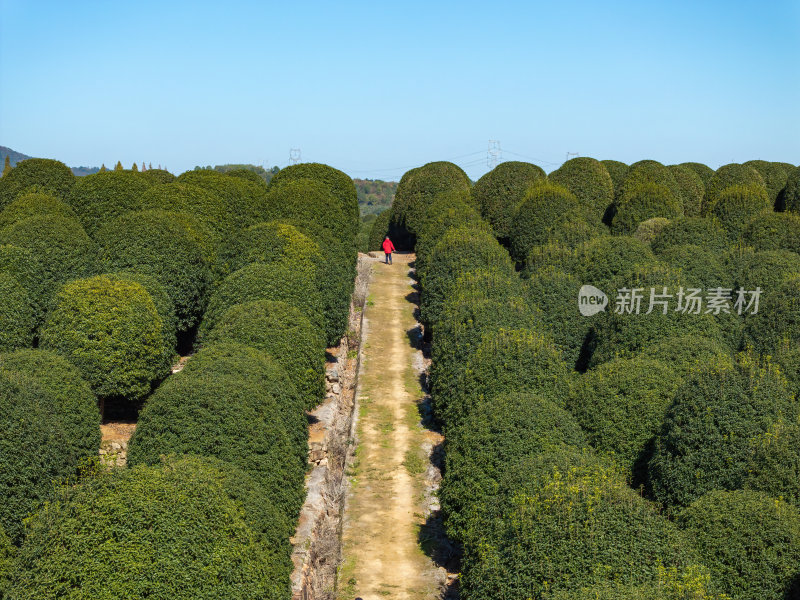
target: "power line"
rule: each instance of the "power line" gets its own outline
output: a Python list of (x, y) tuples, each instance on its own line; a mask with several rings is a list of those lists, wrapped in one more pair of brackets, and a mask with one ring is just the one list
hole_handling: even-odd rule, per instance
[(301, 148), (290, 148), (289, 153), (289, 158), (291, 165), (295, 165), (301, 162)]
[(487, 156), (486, 160), (488, 168), (493, 169), (497, 166), (498, 162), (502, 161), (502, 152), (499, 140), (488, 140)]

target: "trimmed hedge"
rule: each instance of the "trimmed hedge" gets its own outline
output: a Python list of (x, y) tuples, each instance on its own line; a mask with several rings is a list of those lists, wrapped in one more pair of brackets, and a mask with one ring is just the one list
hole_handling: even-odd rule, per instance
[(520, 275), (525, 279), (531, 279), (539, 276), (540, 273), (553, 269), (557, 269), (566, 273), (575, 273), (579, 271), (577, 260), (577, 254), (576, 250), (560, 243), (551, 241), (546, 244), (532, 247), (526, 259), (525, 265)]
[(27, 376), (22, 371), (0, 368), (0, 526), (14, 543), (19, 543), (23, 536), (25, 518), (39, 508), (42, 503), (51, 499), (54, 491), (54, 482), (75, 474), (79, 461), (98, 453), (99, 443), (88, 452), (77, 455), (74, 450), (99, 429), (99, 422), (82, 422), (86, 429), (73, 429), (75, 422), (62, 412), (63, 406), (52, 392), (52, 384), (45, 375), (41, 386), (35, 378)]
[(493, 503), (493, 497), (498, 493), (498, 479), (522, 457), (535, 454), (567, 444), (580, 447), (586, 443), (580, 427), (570, 413), (548, 400), (532, 394), (511, 393), (498, 395), (489, 403), (476, 406), (459, 428), (448, 437), (446, 448), (446, 468), (439, 495), (445, 519), (445, 524), (449, 538), (460, 541), (480, 533), (486, 519), (487, 507)]
[(201, 323), (199, 335), (203, 336), (210, 330), (214, 328), (224, 312), (235, 305), (256, 300), (270, 300), (283, 301), (300, 310), (311, 322), (314, 327), (324, 330), (323, 299), (317, 287), (317, 276), (312, 266), (282, 259), (271, 263), (253, 263), (234, 272), (221, 282), (211, 297)]
[(29, 188), (36, 187), (36, 191), (52, 194), (60, 199), (65, 199), (76, 182), (76, 178), (69, 167), (56, 160), (33, 158), (20, 162), (8, 173), (0, 179), (0, 209), (4, 208)]
[(546, 596), (547, 600), (723, 600), (730, 600), (729, 596), (715, 592), (716, 587), (707, 568), (701, 565), (691, 565), (684, 568), (658, 568), (657, 578), (645, 584), (625, 584), (606, 582), (574, 590), (563, 590)]
[(143, 210), (160, 210), (185, 213), (191, 215), (211, 231), (215, 242), (220, 243), (224, 240), (228, 240), (237, 234), (236, 216), (222, 198), (215, 193), (197, 185), (177, 182), (173, 183), (153, 186), (141, 195), (139, 202)]
[(380, 213), (371, 225), (368, 238), (367, 251), (379, 251), (382, 249), (381, 245), (386, 236), (390, 234), (389, 227), (393, 209), (389, 208)]
[(96, 455), (101, 442), (100, 417), (96, 399), (88, 383), (81, 375), (79, 370), (64, 358), (52, 352), (40, 349), (27, 349), (14, 352), (0, 354), (0, 370), (9, 373), (16, 373), (32, 382), (38, 390), (44, 393), (51, 404), (48, 408), (57, 416), (63, 436), (61, 450), (69, 462), (75, 464), (89, 456)]
[(800, 592), (800, 510), (785, 503), (757, 492), (740, 490), (736, 491), (712, 491), (699, 498), (679, 515), (679, 524), (688, 534), (722, 590), (738, 600), (784, 600), (797, 597)]
[(479, 344), (464, 366), (464, 375), (443, 413), (443, 420), (447, 432), (457, 428), (476, 406), (491, 402), (496, 395), (511, 392), (528, 392), (536, 394), (560, 406), (564, 406), (567, 394), (569, 372), (560, 351), (555, 347), (550, 336), (531, 329), (501, 329), (485, 331)]
[(778, 208), (781, 200), (781, 194), (786, 185), (789, 173), (784, 164), (786, 163), (772, 162), (761, 160), (753, 160), (742, 163), (756, 170), (761, 176), (765, 184), (769, 198), (773, 206)]
[(318, 405), (325, 393), (325, 340), (322, 334), (300, 310), (284, 302), (264, 300), (257, 300), (233, 306), (223, 313), (215, 326), (204, 337), (201, 343), (212, 344), (219, 342), (236, 342), (267, 352), (288, 374), (304, 401), (304, 408), (311, 409)]
[(650, 244), (666, 226), (670, 224), (672, 220), (661, 217), (654, 217), (640, 222), (633, 234), (634, 238), (646, 243)]
[(786, 210), (796, 213), (800, 212), (800, 167), (798, 167), (789, 172), (783, 194), (783, 205)]
[(627, 164), (620, 161), (606, 159), (600, 161), (606, 169), (612, 180), (615, 197), (618, 192), (630, 167)]
[[(741, 287), (747, 291), (753, 291), (759, 286), (762, 291), (759, 306), (759, 313), (763, 304), (769, 296), (774, 303), (777, 299), (780, 306), (779, 293), (779, 288), (791, 279), (800, 278), (800, 257), (797, 253), (786, 250), (746, 251), (731, 258), (730, 263), (730, 268), (733, 274), (734, 292)], [(787, 323), (781, 323), (777, 326), (790, 325), (791, 321)]]
[(68, 202), (78, 216), (79, 220), (89, 235), (93, 237), (103, 225), (129, 212), (139, 211), (144, 208), (141, 199), (155, 183), (135, 172), (129, 171), (115, 171), (111, 170), (78, 178), (68, 198)]
[(665, 226), (662, 230), (651, 242), (651, 249), (657, 254), (661, 253), (671, 246), (696, 245), (718, 253), (728, 250), (729, 243), (725, 231), (716, 219), (696, 217), (688, 217), (675, 220)]
[(800, 252), (800, 216), (790, 213), (763, 212), (757, 215), (748, 222), (743, 232), (743, 241), (757, 250), (790, 250), (794, 252)]
[(531, 163), (516, 161), (507, 161), (499, 164), (491, 171), (482, 176), (474, 185), (471, 192), (474, 202), (480, 209), (481, 215), (490, 223), (496, 236), (501, 239), (510, 237), (517, 208), (524, 198), (530, 187), (536, 183), (546, 179), (546, 174), (542, 168)]
[(188, 362), (184, 370), (167, 379), (150, 398), (140, 414), (137, 428), (130, 442), (128, 458), (130, 464), (158, 464), (160, 455), (171, 453), (188, 453), (219, 458), (239, 467), (262, 484), (267, 498), (291, 521), (295, 519), (302, 502), (307, 450), (307, 426), (302, 409), (302, 400), (283, 369), (267, 353), (240, 344), (227, 343), (206, 346)]
[(161, 284), (172, 301), (176, 313), (179, 332), (189, 331), (198, 321), (206, 305), (205, 293), (212, 280), (212, 275), (207, 238), (202, 238), (202, 233), (190, 226), (191, 218), (185, 215), (163, 211), (146, 211), (129, 213), (107, 224), (97, 234), (100, 261), (104, 270), (109, 272), (132, 271), (151, 276)]
[(653, 184), (665, 187), (674, 202), (678, 202), (682, 209), (682, 200), (681, 189), (669, 168), (656, 160), (641, 160), (630, 166), (616, 199), (616, 204), (624, 203), (626, 196), (636, 192), (644, 184)]
[(559, 237), (561, 230), (579, 221), (589, 230), (580, 241), (593, 237), (592, 233), (597, 230), (598, 220), (592, 221), (593, 216), (572, 193), (562, 186), (546, 182), (531, 187), (516, 212), (510, 233), (510, 255), (518, 262), (523, 262), (532, 248)]
[(340, 221), (343, 235), (342, 240), (349, 243), (354, 240), (358, 231), (359, 211), (357, 193), (352, 179), (345, 173), (328, 165), (317, 163), (302, 163), (285, 167), (272, 177), (268, 186), (270, 191), (286, 183), (310, 180), (320, 184), (335, 197), (336, 201), (331, 212), (324, 215), (316, 215), (316, 218), (325, 220), (335, 218)]
[(574, 466), (565, 471), (553, 466), (534, 489), (514, 492), (502, 519), (486, 524), (483, 532), (465, 546), (464, 568), (460, 581), (464, 598), (544, 598), (546, 592), (571, 591), (602, 583), (646, 584), (657, 580), (661, 568), (682, 568), (697, 564), (696, 554), (682, 533), (625, 483), (614, 468), (596, 464)]
[(755, 185), (733, 185), (718, 194), (716, 200), (711, 209), (711, 214), (717, 218), (723, 228), (727, 231), (729, 238), (736, 240), (742, 233), (750, 220), (760, 214), (771, 210), (769, 199), (766, 191), (763, 187)]
[(686, 162), (679, 165), (680, 166), (687, 167), (696, 173), (700, 177), (705, 189), (715, 172), (712, 168), (704, 164), (695, 162)]
[[(368, 253), (370, 250), (369, 246), (370, 240), (370, 236), (373, 227), (378, 218), (378, 214), (367, 214), (360, 218), (358, 235), (356, 241), (356, 245), (358, 253)], [(387, 216), (387, 227), (388, 225), (388, 214)]]
[(69, 205), (52, 195), (40, 192), (22, 193), (0, 212), (0, 230), (17, 222), (37, 215), (55, 215), (70, 219), (76, 219), (76, 215)]
[(15, 564), (16, 556), (16, 549), (12, 544), (2, 527), (0, 527), (0, 597), (5, 597), (9, 583), (9, 578)]
[(227, 176), (241, 178), (266, 190), (267, 184), (266, 180), (262, 176), (255, 172), (244, 168), (239, 168), (223, 173)]
[(58, 294), (56, 304), (41, 332), (41, 348), (52, 350), (66, 358), (77, 367), (96, 395), (103, 398), (118, 398), (136, 400), (148, 394), (153, 382), (169, 374), (174, 349), (166, 344), (165, 325), (152, 299), (143, 286), (130, 280), (101, 275), (68, 283)]
[(664, 185), (646, 181), (631, 185), (627, 180), (612, 221), (612, 232), (618, 235), (630, 235), (636, 232), (639, 224), (646, 220), (658, 217), (669, 219), (675, 219), (683, 215), (683, 207), (679, 198)]
[(44, 303), (52, 292), (46, 288), (45, 265), (41, 262), (36, 260), (33, 253), (27, 249), (11, 245), (0, 244), (0, 273), (4, 273), (14, 278), (27, 293), (28, 299), (34, 311), (35, 323), (36, 328), (41, 324), (45, 316), (45, 307)]
[(449, 295), (455, 290), (453, 286), (462, 274), (483, 270), (496, 270), (500, 274), (513, 275), (515, 270), (506, 250), (500, 246), (491, 233), (471, 227), (451, 228), (444, 234), (430, 253), (427, 270), (420, 275), (422, 290), (420, 310), (422, 321), (429, 326), (437, 322)]
[(36, 324), (36, 316), (33, 304), (27, 291), (15, 277), (8, 273), (0, 271), (0, 297), (2, 301), (0, 305), (0, 352), (8, 351), (31, 346), (34, 340), (34, 332)]
[(595, 159), (588, 157), (578, 157), (567, 161), (558, 169), (549, 174), (548, 180), (554, 184), (562, 186), (574, 195), (581, 204), (589, 208), (596, 219), (601, 220), (604, 216), (606, 211), (613, 202), (614, 198), (614, 184), (611, 177), (603, 164)]
[(41, 600), (68, 597), (116, 598), (245, 599), (284, 598), (290, 593), (285, 561), (260, 544), (247, 523), (243, 508), (229, 497), (221, 480), (224, 475), (213, 466), (195, 459), (184, 459), (153, 467), (137, 467), (97, 473), (73, 487), (61, 490), (57, 501), (50, 504), (31, 522), (28, 537), (20, 552), (8, 600)]
[(687, 378), (698, 369), (710, 365), (717, 365), (733, 368), (733, 358), (730, 349), (718, 340), (698, 335), (688, 334), (678, 334), (673, 336), (662, 339), (644, 347), (640, 352), (638, 356), (644, 359), (656, 360), (669, 367), (678, 375), (683, 378)]
[(687, 166), (679, 165), (672, 165), (667, 167), (675, 181), (679, 190), (685, 215), (691, 217), (700, 215), (703, 198), (705, 191), (705, 186), (700, 176), (693, 170)]
[(656, 260), (649, 246), (641, 241), (629, 236), (615, 236), (598, 238), (587, 243), (577, 249), (577, 274), (583, 279), (585, 284), (592, 284), (601, 289), (610, 288), (610, 284), (618, 278), (630, 277), (638, 270), (655, 264)]
[(175, 176), (171, 173), (163, 169), (148, 169), (140, 173), (140, 176), (151, 181), (153, 184), (168, 184), (175, 181)]
[[(745, 339), (757, 351), (766, 355), (778, 354), (797, 346), (800, 341), (800, 277), (795, 276), (774, 287), (761, 286), (767, 291), (760, 300), (758, 313), (749, 315), (745, 324)], [(796, 258), (792, 257), (795, 266)], [(752, 285), (758, 283), (754, 280)]]
[(719, 287), (730, 288), (733, 284), (733, 278), (729, 273), (723, 261), (717, 253), (696, 245), (689, 244), (669, 247), (661, 253), (660, 258), (671, 267), (682, 272), (687, 282), (700, 287), (704, 290), (708, 290)]
[(714, 489), (740, 489), (746, 480), (755, 440), (769, 432), (781, 419), (797, 419), (797, 403), (787, 389), (785, 381), (772, 367), (762, 369), (749, 364), (733, 368), (717, 365), (710, 365), (690, 377), (676, 392), (673, 403), (667, 412), (662, 429), (656, 439), (654, 453), (650, 461), (648, 476), (654, 498), (669, 507), (687, 506), (697, 498)]
[(458, 166), (449, 162), (441, 161), (428, 163), (420, 167), (409, 170), (402, 176), (397, 188), (392, 207), (393, 213), (393, 221), (398, 225), (403, 227), (413, 235), (417, 234), (418, 221), (423, 219), (429, 206), (436, 197), (443, 192), (460, 191), (470, 193), (471, 183), (465, 172)]
[(733, 186), (754, 186), (763, 190), (766, 197), (765, 204), (769, 204), (768, 196), (766, 196), (766, 186), (762, 177), (754, 168), (742, 164), (732, 163), (719, 168), (707, 183), (701, 213), (705, 216), (712, 214), (713, 208), (724, 191)]
[(228, 214), (228, 218), (234, 229), (242, 229), (258, 222), (266, 220), (264, 216), (266, 208), (266, 190), (260, 185), (238, 177), (229, 177), (224, 174), (211, 170), (184, 171), (175, 181), (179, 183), (195, 185), (204, 189), (216, 196), (222, 201)]

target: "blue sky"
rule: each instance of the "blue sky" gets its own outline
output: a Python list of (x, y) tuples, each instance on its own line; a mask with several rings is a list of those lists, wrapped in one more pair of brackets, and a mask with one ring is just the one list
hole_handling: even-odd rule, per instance
[(693, 159), (713, 166), (757, 158), (800, 164), (800, 1), (552, 2), (301, 2), (132, 2), (0, 0), (0, 144), (31, 155), (56, 158), (72, 166), (141, 162), (165, 165), (175, 173), (200, 165), (242, 162), (286, 166), (290, 148), (301, 148), (302, 160), (329, 163), (356, 177), (396, 179), (407, 169), (433, 160), (454, 159), (475, 179), (487, 171), (487, 140), (500, 140), (504, 160), (530, 160), (550, 171), (564, 161), (567, 152), (631, 162), (648, 157), (669, 164)]

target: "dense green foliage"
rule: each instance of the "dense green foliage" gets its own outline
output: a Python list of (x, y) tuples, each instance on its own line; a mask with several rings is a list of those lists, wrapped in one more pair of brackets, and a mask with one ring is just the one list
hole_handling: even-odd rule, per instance
[(679, 164), (680, 166), (687, 167), (696, 173), (700, 178), (705, 188), (715, 173), (713, 169), (705, 164), (694, 162), (687, 162)]
[[(797, 253), (786, 250), (770, 250), (766, 251), (745, 251), (730, 258), (728, 262), (733, 278), (735, 289), (742, 288), (747, 291), (754, 291), (758, 286), (762, 291), (760, 303), (769, 298), (773, 303), (768, 310), (780, 310), (783, 301), (779, 296), (779, 288), (790, 279), (800, 278), (800, 257)], [(775, 324), (775, 328), (791, 327), (792, 320)], [(777, 315), (770, 314), (768, 318), (772, 320), (776, 319)], [(770, 345), (766, 343), (760, 347), (767, 349)]]
[(113, 277), (97, 276), (92, 278), (70, 282), (58, 293), (56, 305), (42, 330), (41, 346), (62, 355), (77, 367), (96, 395), (105, 398), (139, 399), (150, 391), (152, 383), (169, 373), (173, 349), (165, 344), (164, 324), (152, 299), (144, 287), (132, 281)]
[(325, 338), (322, 334), (299, 309), (280, 301), (257, 300), (233, 306), (222, 314), (214, 327), (203, 337), (203, 343), (236, 342), (267, 352), (287, 373), (303, 399), (305, 408), (310, 409), (318, 405), (324, 393)]
[[(764, 286), (767, 292), (760, 302), (758, 313), (748, 317), (745, 327), (745, 339), (758, 351), (765, 354), (776, 354), (785, 349), (796, 347), (800, 340), (800, 277), (796, 276), (774, 286)], [(797, 268), (797, 255), (791, 257), (793, 268)]]
[(305, 419), (302, 410), (302, 400), (283, 369), (265, 352), (239, 344), (226, 343), (206, 346), (188, 362), (184, 370), (166, 380), (150, 398), (140, 414), (138, 426), (130, 442), (128, 459), (131, 464), (158, 464), (160, 456), (169, 453), (186, 453), (216, 457), (236, 465), (262, 484), (267, 498), (291, 520), (295, 519), (303, 498), (303, 477), (305, 472), (307, 445)]
[(65, 199), (76, 181), (69, 167), (58, 161), (47, 159), (31, 158), (18, 163), (9, 173), (0, 178), (0, 209), (4, 208), (29, 188), (35, 187), (37, 191), (48, 193), (60, 199)]
[(612, 221), (612, 230), (615, 234), (630, 235), (636, 232), (639, 225), (644, 221), (657, 217), (669, 219), (675, 219), (683, 215), (683, 207), (681, 201), (666, 186), (648, 181), (644, 181), (633, 185), (626, 180), (625, 186), (621, 196), (618, 201), (617, 209)]
[(733, 185), (718, 194), (714, 203), (711, 208), (711, 214), (717, 218), (722, 226), (727, 232), (729, 237), (735, 240), (740, 236), (750, 220), (760, 214), (772, 210), (766, 190), (760, 185)]
[(663, 217), (654, 217), (640, 222), (633, 234), (633, 237), (643, 242), (650, 244), (666, 226), (670, 224), (671, 220)]
[(789, 172), (787, 179), (786, 185), (783, 192), (783, 206), (787, 210), (796, 213), (800, 212), (800, 167), (798, 167)]
[(615, 280), (629, 278), (638, 270), (655, 264), (656, 260), (648, 245), (632, 237), (626, 236), (617, 236), (613, 237), (603, 237), (590, 241), (578, 249), (576, 270), (578, 274), (584, 279), (584, 283), (592, 284), (601, 289), (611, 291), (611, 285)]
[(672, 165), (667, 167), (675, 181), (680, 194), (685, 216), (691, 217), (700, 215), (703, 197), (705, 192), (705, 186), (702, 179), (695, 171), (688, 167), (683, 165)]
[(741, 491), (711, 491), (694, 502), (679, 515), (679, 523), (686, 531), (722, 590), (738, 600), (784, 600), (794, 598), (800, 593), (800, 511), (795, 507), (757, 492)]
[[(364, 215), (360, 218), (359, 231), (356, 240), (356, 248), (359, 253), (369, 253), (370, 237), (374, 225), (378, 218), (378, 215), (374, 213), (369, 213), (371, 214)], [(386, 218), (388, 226), (388, 214)]]
[(482, 176), (475, 184), (471, 191), (475, 204), (479, 207), (481, 214), (491, 225), (496, 236), (502, 239), (510, 237), (513, 223), (517, 208), (524, 199), (529, 188), (537, 182), (546, 179), (546, 174), (539, 166), (530, 163), (515, 161), (507, 161), (499, 164), (491, 171)]
[(54, 599), (63, 597), (190, 599), (245, 599), (284, 598), (289, 592), (285, 562), (259, 543), (248, 525), (242, 507), (230, 497), (221, 481), (222, 474), (209, 464), (196, 460), (181, 460), (154, 467), (137, 467), (106, 473), (99, 472), (60, 492), (58, 500), (49, 505), (31, 522), (29, 534), (19, 554), (19, 561), (8, 596), (10, 600)]
[(212, 279), (211, 266), (205, 238), (199, 227), (193, 229), (188, 223), (190, 217), (164, 211), (151, 210), (139, 212), (128, 213), (104, 226), (97, 234), (100, 261), (104, 270), (109, 272), (132, 271), (151, 276), (161, 284), (173, 303), (178, 321), (178, 330), (182, 332), (191, 329), (198, 321), (206, 305), (206, 291)]
[(620, 191), (622, 183), (629, 169), (629, 165), (620, 161), (607, 159), (600, 162), (606, 169), (612, 180), (615, 195)]
[(46, 288), (45, 265), (40, 261), (35, 259), (34, 254), (28, 249), (6, 244), (0, 244), (0, 272), (11, 276), (27, 294), (27, 300), (34, 310), (35, 322), (37, 326), (43, 321), (45, 308), (44, 303), (50, 296), (51, 292)]
[(660, 258), (671, 267), (680, 271), (687, 282), (704, 290), (708, 290), (720, 287), (728, 288), (732, 285), (733, 281), (729, 273), (724, 260), (715, 252), (697, 245), (687, 244), (686, 245), (669, 247), (660, 254)]
[[(45, 374), (40, 387), (37, 378), (26, 375), (27, 368), (8, 370), (0, 366), (0, 528), (4, 529), (13, 542), (18, 543), (23, 535), (24, 519), (40, 507), (42, 503), (52, 498), (55, 482), (76, 472), (79, 461), (97, 454), (99, 447), (98, 420), (83, 420), (77, 415), (70, 417), (62, 412), (67, 408), (52, 391), (53, 385)], [(76, 449), (93, 436), (98, 442), (95, 446), (76, 453)]]
[[(757, 170), (749, 166), (735, 163), (719, 167), (706, 185), (705, 194), (701, 211), (701, 214), (706, 215), (712, 214), (712, 210), (724, 191), (733, 186), (754, 186), (761, 189), (766, 193), (766, 186), (763, 179)], [(768, 195), (765, 203), (768, 203)]]
[(732, 354), (729, 348), (719, 341), (712, 338), (690, 334), (679, 334), (664, 338), (644, 347), (638, 356), (660, 362), (664, 365), (668, 365), (680, 377), (687, 378), (695, 371), (702, 367), (710, 365), (733, 366)]
[[(586, 443), (581, 429), (569, 413), (551, 401), (532, 394), (522, 393), (509, 393), (496, 396), (491, 402), (476, 406), (459, 427), (448, 436), (445, 474), (439, 496), (445, 516), (448, 535), (453, 539), (461, 540), (478, 534), (486, 518), (481, 516), (492, 502), (492, 497), (498, 493), (498, 482), (506, 471), (522, 457), (539, 453), (568, 444), (580, 447)], [(476, 526), (477, 531), (468, 531), (470, 525)]]
[(390, 209), (394, 198), (398, 183), (393, 181), (388, 181), (365, 179), (352, 179), (356, 190), (360, 214), (364, 216), (380, 214)]
[(426, 210), (435, 197), (443, 192), (454, 191), (470, 191), (471, 183), (469, 179), (462, 169), (450, 162), (433, 162), (420, 167), (407, 171), (402, 177), (398, 185), (393, 206), (393, 218), (398, 224), (403, 226), (412, 234), (417, 235), (418, 220), (424, 217)]
[(266, 201), (266, 190), (263, 185), (238, 177), (232, 177), (213, 171), (203, 170), (185, 172), (177, 178), (175, 182), (195, 185), (208, 191), (222, 201), (234, 229), (241, 229), (263, 220)]
[(171, 173), (163, 169), (155, 168), (150, 168), (140, 173), (140, 177), (150, 181), (154, 184), (168, 184), (175, 181), (175, 176)]
[(686, 506), (706, 492), (717, 489), (739, 489), (746, 479), (755, 441), (766, 434), (782, 419), (792, 420), (797, 418), (797, 403), (786, 388), (785, 382), (773, 368), (763, 369), (748, 365), (732, 368), (719, 365), (710, 365), (691, 376), (678, 390), (664, 420), (663, 427), (656, 439), (654, 453), (649, 466), (649, 478), (654, 498), (668, 506)]
[(773, 206), (777, 208), (782, 200), (781, 194), (786, 185), (790, 170), (786, 168), (784, 163), (764, 161), (765, 160), (753, 160), (742, 163), (756, 170), (761, 176), (765, 184), (769, 198)]
[(392, 216), (391, 209), (388, 209), (379, 214), (372, 224), (370, 228), (367, 246), (367, 251), (380, 251), (382, 242), (389, 233), (390, 221)]
[(76, 215), (69, 205), (52, 195), (40, 192), (31, 192), (21, 194), (0, 212), (0, 229), (29, 217), (41, 215), (55, 215), (70, 219), (75, 219)]
[(747, 223), (743, 233), (743, 239), (746, 244), (753, 247), (757, 250), (790, 250), (794, 252), (800, 252), (800, 216), (786, 212), (764, 212), (758, 214)]
[(10, 575), (15, 565), (16, 555), (16, 549), (12, 544), (2, 527), (0, 525), (0, 597), (5, 597), (7, 590)]
[(693, 217), (675, 220), (665, 226), (662, 230), (651, 242), (651, 248), (657, 255), (672, 246), (683, 246), (689, 244), (701, 246), (711, 251), (720, 252), (727, 250), (729, 244), (724, 230), (717, 220), (711, 218)]
[(683, 208), (681, 189), (669, 168), (654, 160), (644, 160), (631, 164), (617, 196), (617, 204), (628, 195), (633, 193), (644, 184), (651, 184), (661, 186), (667, 189), (669, 196)]
[(192, 215), (221, 240), (228, 239), (236, 234), (236, 216), (233, 212), (233, 207), (229, 206), (214, 192), (197, 185), (178, 182), (152, 186), (142, 194), (138, 201), (143, 209), (150, 209), (186, 213)]
[(105, 224), (124, 214), (144, 208), (141, 201), (142, 196), (154, 185), (154, 181), (131, 171), (106, 171), (84, 177), (78, 178), (71, 191), (68, 201), (87, 233), (92, 237)]
[(0, 271), (0, 297), (2, 301), (0, 305), (0, 352), (28, 347), (33, 344), (36, 321), (34, 306), (27, 291), (14, 276), (8, 273)]
[(571, 192), (583, 206), (588, 207), (596, 219), (602, 219), (614, 199), (614, 184), (611, 177), (603, 164), (595, 159), (588, 157), (577, 157), (567, 161), (558, 169), (549, 174), (548, 180), (554, 184), (562, 186)]

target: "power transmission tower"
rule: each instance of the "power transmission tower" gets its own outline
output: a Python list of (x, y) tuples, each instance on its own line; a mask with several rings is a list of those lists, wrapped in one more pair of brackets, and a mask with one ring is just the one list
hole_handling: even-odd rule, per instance
[(502, 159), (502, 152), (499, 140), (488, 140), (487, 159), (487, 165), (490, 169), (494, 169), (497, 165)]
[(290, 163), (294, 165), (299, 163), (301, 160), (301, 148), (292, 148), (289, 153), (289, 157)]
[(566, 155), (565, 162), (571, 159), (569, 158), (571, 157), (579, 157), (579, 153), (577, 152), (567, 152)]

